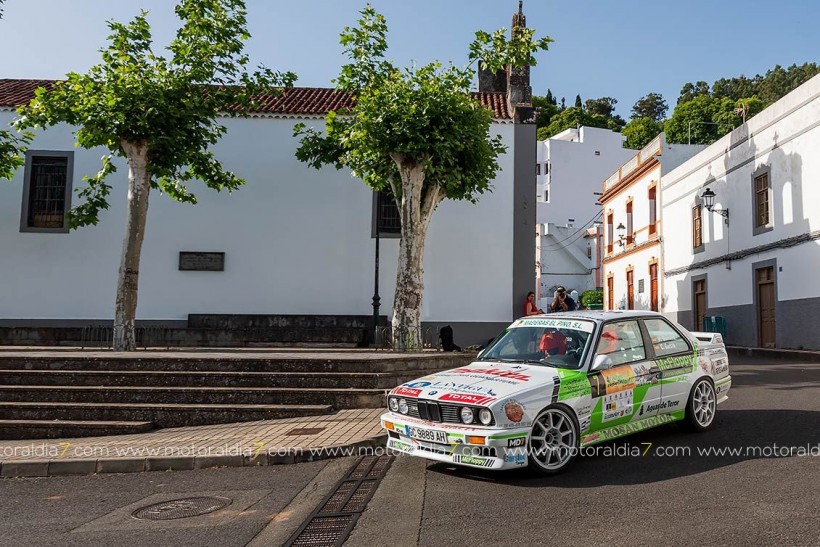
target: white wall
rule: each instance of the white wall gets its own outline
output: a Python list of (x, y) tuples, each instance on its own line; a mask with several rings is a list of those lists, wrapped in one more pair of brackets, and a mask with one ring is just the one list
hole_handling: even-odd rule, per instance
[[(181, 204), (152, 192), (141, 265), (138, 319), (185, 319), (189, 313), (372, 314), (374, 241), (371, 237), (372, 193), (348, 172), (327, 168), (317, 171), (293, 158), (298, 142), (291, 136), (295, 119), (252, 118), (222, 120), (230, 131), (213, 149), (225, 167), (248, 179), (248, 185), (232, 194), (214, 192), (194, 183), (192, 187), (200, 200), (196, 206)], [(12, 182), (0, 181), (0, 319), (100, 319), (112, 317), (118, 267), (125, 220), (127, 166), (119, 159), (119, 171), (111, 177), (110, 210), (102, 213), (99, 225), (64, 234), (21, 233), (19, 229), (23, 182), (22, 168)], [(513, 125), (494, 124), (492, 133), (502, 135), (509, 150), (499, 160), (502, 169), (490, 192), (478, 204), (442, 202), (430, 223), (425, 259), (424, 321), (511, 321), (513, 198)], [(60, 127), (38, 134), (30, 150), (75, 150), (73, 188), (83, 186), (82, 177), (96, 173), (103, 150), (74, 149), (70, 128)], [(178, 272), (178, 251), (225, 251), (225, 272)], [(382, 239), (380, 289), (383, 314), (391, 310), (395, 280), (397, 240)], [(0, 112), (0, 126), (13, 119), (13, 112)], [(308, 125), (321, 127), (321, 120), (307, 120)]]
[[(550, 139), (538, 142), (538, 161), (549, 163), (549, 174), (545, 175), (543, 166), (538, 181), (537, 224), (551, 223), (564, 226), (572, 217), (575, 227), (580, 227), (600, 211), (596, 192), (601, 193), (602, 181), (633, 155), (636, 151), (622, 148), (623, 135), (606, 129), (582, 127), (578, 129), (570, 129)], [(548, 184), (550, 189), (550, 203), (543, 203), (544, 191)]]
[[(648, 197), (650, 186), (658, 184), (661, 176), (661, 164), (656, 162), (654, 166), (640, 176), (626, 188), (617, 194), (604, 204), (603, 228), (604, 234), (603, 242), (605, 251), (609, 241), (607, 223), (609, 211), (613, 213), (613, 227), (612, 232), (613, 252), (604, 263), (604, 274), (602, 282), (605, 290), (604, 302), (606, 307), (609, 300), (607, 278), (610, 273), (614, 273), (614, 309), (627, 309), (627, 269), (633, 268), (634, 309), (651, 310), (650, 291), (649, 262), (655, 260), (660, 261), (661, 253), (660, 244), (657, 240), (660, 232), (650, 237), (649, 226), (650, 222), (650, 203)], [(632, 200), (632, 210), (633, 244), (622, 246), (618, 243), (618, 232), (615, 228), (620, 224), (628, 228), (627, 215), (627, 203)], [(659, 269), (659, 302), (662, 289)], [(640, 280), (643, 280), (644, 292), (639, 292)], [(660, 206), (656, 205), (656, 213), (660, 220)], [(643, 245), (649, 245), (639, 250), (633, 250)]]
[[(585, 237), (587, 229), (579, 231), (575, 227), (559, 226), (549, 224), (539, 226), (539, 257), (540, 269), (538, 277), (539, 297), (551, 302), (555, 287), (564, 286), (568, 291), (577, 290), (579, 294), (586, 290), (595, 290), (594, 269), (596, 260), (595, 237)], [(587, 252), (587, 244), (591, 245), (592, 256), (588, 259)]]
[[(665, 250), (665, 269), (669, 271), (691, 264), (820, 229), (820, 157), (817, 152), (820, 148), (820, 76), (808, 82), (674, 170), (663, 175), (662, 186)], [(708, 304), (709, 308), (752, 304), (754, 296), (750, 263), (777, 257), (777, 296), (779, 301), (820, 297), (817, 272), (820, 267), (820, 244), (815, 241), (790, 248), (759, 253), (731, 264), (731, 270), (721, 264), (671, 276), (667, 281), (667, 312), (692, 310), (691, 282), (686, 280), (693, 275), (708, 273)], [(770, 167), (773, 230), (757, 235), (753, 233), (752, 174), (765, 165)], [(703, 252), (692, 254), (691, 210), (697, 197), (707, 186), (717, 194), (715, 207), (730, 210), (730, 222), (727, 228), (720, 216), (703, 211)]]

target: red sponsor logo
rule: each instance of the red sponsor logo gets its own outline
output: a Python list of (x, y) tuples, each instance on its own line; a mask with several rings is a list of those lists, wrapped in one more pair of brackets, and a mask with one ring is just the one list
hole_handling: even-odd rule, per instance
[(405, 387), (400, 386), (393, 391), (392, 395), (402, 396), (417, 397), (421, 394), (422, 390), (420, 389), (413, 389)]
[(453, 393), (447, 393), (439, 398), (440, 401), (449, 401), (469, 404), (482, 405), (490, 402), (494, 400), (492, 397), (477, 395)]
[(516, 372), (497, 369), (479, 369), (461, 368), (459, 369), (455, 369), (451, 372), (457, 373), (472, 374), (482, 374), (515, 380), (526, 381), (530, 381), (530, 376)]

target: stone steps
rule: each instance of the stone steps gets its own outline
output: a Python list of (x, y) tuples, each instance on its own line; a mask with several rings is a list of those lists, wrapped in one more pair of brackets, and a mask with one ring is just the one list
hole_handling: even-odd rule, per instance
[(102, 421), (80, 420), (6, 420), (0, 419), (0, 439), (33, 439), (85, 437), (131, 434), (142, 433), (153, 429), (153, 424), (149, 421)]
[[(367, 330), (359, 327), (273, 327), (233, 328), (229, 329), (207, 328), (167, 327), (147, 334), (146, 345), (153, 347), (219, 347), (290, 346), (300, 345), (306, 346), (356, 347), (365, 345)], [(100, 329), (91, 334), (84, 334), (82, 327), (0, 327), (0, 345), (17, 346), (63, 346), (110, 347), (110, 329)], [(137, 345), (142, 348), (143, 340), (137, 330)]]
[(19, 402), (87, 403), (164, 404), (169, 402), (186, 405), (230, 405), (239, 410), (251, 405), (277, 405), (286, 406), (325, 405), (334, 409), (377, 408), (385, 405), (386, 389), (316, 388), (207, 387), (148, 387), (126, 386), (16, 386), (0, 385), (0, 400), (10, 403)]
[[(384, 407), (386, 391), (400, 384), (437, 371), (463, 366), (471, 360), (471, 354), (433, 353), (408, 355), (356, 350), (347, 351), (293, 350), (285, 351), (256, 351), (160, 352), (152, 351), (118, 354), (105, 351), (81, 352), (58, 350), (48, 352), (0, 351), (0, 420), (10, 423), (0, 430), (0, 438), (66, 437), (126, 432), (145, 427), (179, 427), (329, 414), (340, 409)], [(49, 428), (38, 423), (62, 421), (61, 427)], [(88, 422), (108, 423), (94, 429)], [(132, 422), (127, 426), (116, 426), (111, 422)]]
[(324, 358), (320, 352), (298, 357), (291, 353), (284, 357), (254, 358), (235, 353), (210, 354), (206, 357), (194, 357), (188, 352), (185, 357), (176, 357), (169, 351), (158, 357), (149, 352), (136, 352), (133, 357), (113, 356), (100, 352), (92, 356), (80, 354), (43, 357), (20, 355), (20, 353), (6, 354), (0, 351), (0, 370), (71, 370), (144, 371), (255, 372), (286, 373), (351, 373), (426, 372), (459, 367), (469, 362), (471, 355), (465, 354), (439, 353), (421, 356), (396, 356), (392, 354), (370, 354), (369, 358), (348, 357), (341, 359), (329, 351)]
[(327, 414), (332, 411), (331, 405), (268, 405), (254, 404), (238, 405), (165, 403), (161, 404), (130, 403), (38, 402), (24, 401), (26, 402), (0, 402), (0, 420), (51, 420), (82, 421), (88, 420), (103, 421), (133, 421), (152, 422), (155, 427), (176, 427), (275, 419)]
[(96, 386), (111, 386), (170, 387), (180, 386), (195, 387), (222, 387), (335, 388), (342, 387), (368, 389), (380, 388), (387, 389), (421, 376), (421, 371), (406, 371), (381, 373), (337, 372), (247, 372), (225, 371), (172, 371), (106, 370), (0, 370), (0, 384), (12, 386), (26, 385), (33, 386), (47, 385)]

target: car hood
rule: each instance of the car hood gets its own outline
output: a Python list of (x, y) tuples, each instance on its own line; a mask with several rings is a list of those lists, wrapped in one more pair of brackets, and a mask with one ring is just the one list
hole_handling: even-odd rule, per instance
[(394, 389), (391, 394), (401, 396), (437, 400), (443, 403), (491, 406), (494, 402), (534, 390), (542, 391), (555, 384), (559, 373), (558, 369), (548, 366), (504, 363), (491, 361), (476, 361), (467, 366), (436, 373), (419, 378), (401, 385)]

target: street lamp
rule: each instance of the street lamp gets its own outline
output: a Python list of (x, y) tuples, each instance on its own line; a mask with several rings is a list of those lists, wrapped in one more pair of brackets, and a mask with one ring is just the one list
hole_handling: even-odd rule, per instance
[(376, 191), (375, 245), (374, 276), (374, 293), (372, 299), (373, 314), (372, 319), (372, 328), (368, 340), (374, 347), (378, 342), (378, 338), (377, 333), (380, 303), (379, 288), (379, 267), (381, 216), (380, 217), (382, 196)]
[(618, 243), (622, 248), (625, 247), (625, 232), (626, 228), (624, 227), (623, 223), (619, 223), (619, 224), (616, 229), (616, 230), (618, 234)]
[(729, 209), (715, 209), (714, 204), (716, 196), (716, 193), (712, 191), (707, 187), (703, 193), (701, 194), (705, 207), (709, 212), (718, 214), (724, 217), (724, 221), (728, 226), (729, 220)]

